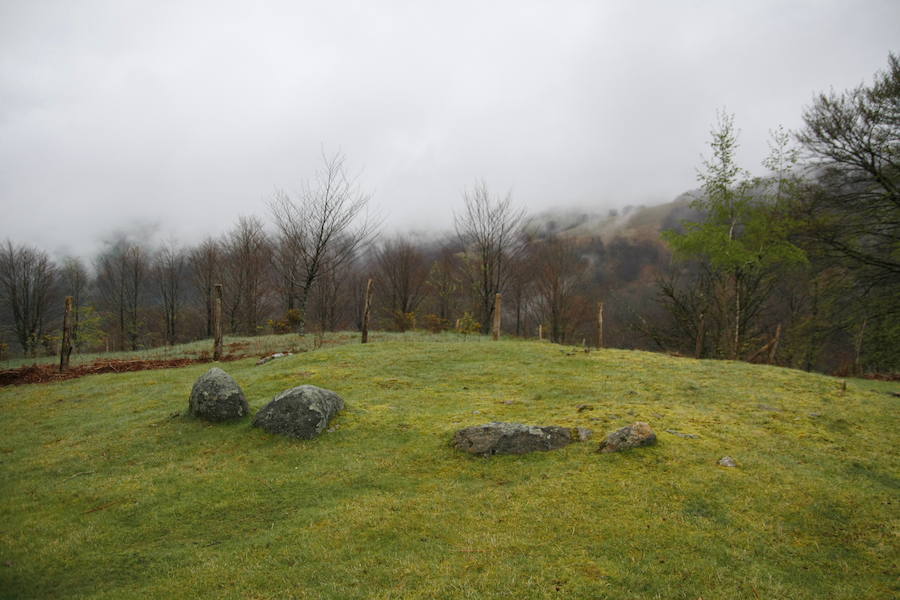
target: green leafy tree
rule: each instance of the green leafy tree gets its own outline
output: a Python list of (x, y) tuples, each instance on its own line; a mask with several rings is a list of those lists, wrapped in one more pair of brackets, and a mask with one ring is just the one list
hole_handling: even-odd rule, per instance
[(717, 351), (737, 360), (741, 355), (756, 321), (771, 291), (775, 270), (781, 265), (805, 261), (804, 253), (790, 241), (791, 222), (787, 217), (785, 205), (797, 182), (792, 170), (797, 154), (789, 148), (788, 137), (781, 129), (773, 133), (772, 152), (764, 164), (774, 173), (764, 178), (754, 178), (737, 164), (738, 133), (735, 128), (733, 115), (721, 112), (711, 134), (711, 157), (703, 161), (703, 168), (697, 172), (702, 192), (691, 205), (706, 216), (701, 222), (685, 223), (683, 232), (667, 231), (664, 236), (679, 258), (696, 260), (701, 263), (702, 279), (708, 291), (703, 302), (693, 302), (694, 310), (706, 310), (718, 325)]
[(870, 86), (862, 85), (850, 90), (818, 94), (803, 115), (805, 125), (797, 137), (812, 159), (811, 170), (815, 181), (797, 202), (797, 213), (803, 220), (803, 242), (824, 268), (842, 271), (852, 283), (848, 290), (839, 289), (839, 308), (828, 320), (852, 340), (855, 371), (894, 371), (900, 369), (900, 213), (900, 57), (890, 54), (886, 71), (879, 72)]

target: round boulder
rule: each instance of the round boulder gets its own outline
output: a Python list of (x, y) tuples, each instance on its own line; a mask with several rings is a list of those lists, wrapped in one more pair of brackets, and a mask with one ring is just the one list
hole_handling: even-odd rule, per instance
[(271, 433), (302, 439), (312, 439), (324, 431), (333, 416), (343, 409), (344, 401), (334, 392), (310, 385), (302, 385), (282, 392), (258, 412), (254, 418), (253, 425)]
[(564, 447), (572, 441), (571, 429), (557, 426), (533, 426), (516, 423), (493, 422), (488, 424), (465, 428), (456, 432), (453, 443), (456, 448), (474, 454), (486, 457), (497, 454), (522, 454), (534, 451), (546, 451)]
[(216, 422), (240, 418), (249, 414), (249, 407), (241, 388), (231, 376), (218, 367), (213, 367), (196, 381), (192, 389), (189, 401), (189, 414), (204, 420)]
[(644, 422), (636, 422), (631, 425), (622, 428), (607, 435), (605, 439), (601, 442), (598, 450), (605, 453), (618, 451), (643, 446), (651, 445), (656, 443), (657, 439), (655, 434), (648, 424)]

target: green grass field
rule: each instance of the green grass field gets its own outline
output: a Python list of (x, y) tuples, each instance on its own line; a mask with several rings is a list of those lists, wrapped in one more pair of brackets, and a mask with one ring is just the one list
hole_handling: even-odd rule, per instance
[[(382, 337), (372, 344), (330, 345), (256, 367), (252, 358), (223, 365), (242, 386), (254, 412), (284, 389), (307, 382), (338, 391), (347, 403), (331, 430), (312, 442), (279, 438), (250, 427), (250, 419), (215, 426), (184, 416), (192, 382), (210, 366), (85, 377), (67, 382), (0, 388), (0, 595), (4, 598), (436, 598), (880, 599), (899, 594), (897, 541), (900, 493), (898, 399), (884, 392), (897, 386), (849, 381), (845, 392), (837, 379), (779, 368), (615, 350), (586, 353), (544, 343), (408, 335)], [(596, 439), (553, 452), (485, 459), (465, 455), (448, 445), (455, 429), (496, 420), (591, 427)], [(618, 454), (597, 454), (602, 434), (637, 420), (648, 421), (660, 437), (658, 445)], [(718, 457), (734, 456), (739, 468), (717, 467)], [(669, 429), (701, 436), (690, 440), (665, 432)]]

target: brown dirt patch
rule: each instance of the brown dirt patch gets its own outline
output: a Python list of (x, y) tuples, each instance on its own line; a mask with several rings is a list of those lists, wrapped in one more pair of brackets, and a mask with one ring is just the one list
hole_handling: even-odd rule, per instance
[[(212, 362), (207, 356), (200, 358), (188, 358), (145, 360), (108, 360), (100, 359), (88, 364), (75, 366), (64, 372), (59, 372), (57, 365), (49, 364), (35, 364), (14, 369), (0, 371), (0, 386), (5, 386), (38, 383), (45, 383), (66, 380), (94, 374), (128, 372), (157, 369), (162, 369), (182, 367), (194, 364)], [(222, 361), (231, 361), (245, 357), (241, 355), (230, 354), (223, 357)]]

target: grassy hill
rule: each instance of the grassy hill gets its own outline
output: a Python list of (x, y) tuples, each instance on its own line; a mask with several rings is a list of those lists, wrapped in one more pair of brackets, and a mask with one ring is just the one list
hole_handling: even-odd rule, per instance
[[(307, 382), (338, 391), (348, 404), (330, 431), (313, 441), (289, 441), (250, 427), (250, 420), (214, 426), (184, 416), (192, 382), (210, 366), (91, 376), (69, 382), (0, 388), (0, 596), (6, 598), (704, 598), (887, 598), (897, 593), (897, 535), (900, 476), (897, 399), (883, 392), (889, 387), (850, 381), (845, 391), (837, 379), (777, 368), (614, 350), (586, 353), (538, 342), (462, 340), (450, 335), (422, 341), (415, 336), (396, 336), (382, 343), (328, 347), (255, 366), (253, 358), (225, 364), (256, 411), (283, 389)], [(454, 430), (495, 420), (591, 427), (596, 439), (553, 452), (485, 459), (468, 456), (448, 446)], [(616, 454), (597, 454), (595, 446), (604, 433), (638, 420), (648, 421), (660, 437), (657, 446)], [(734, 456), (739, 468), (717, 467), (718, 457)], [(667, 429), (701, 436), (691, 440), (667, 433)]]

